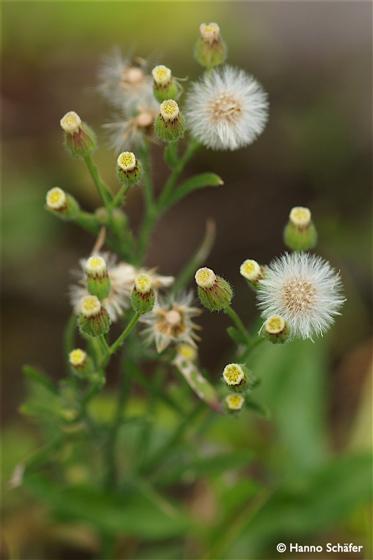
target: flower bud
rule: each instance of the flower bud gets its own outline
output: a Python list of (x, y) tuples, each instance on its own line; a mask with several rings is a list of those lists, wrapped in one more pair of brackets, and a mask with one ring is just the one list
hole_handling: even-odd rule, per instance
[(79, 348), (76, 348), (69, 353), (69, 362), (71, 367), (75, 374), (76, 374), (80, 377), (84, 377), (88, 374), (93, 370), (93, 363), (90, 357), (87, 355), (85, 351)]
[(185, 130), (185, 120), (176, 101), (172, 99), (167, 99), (160, 104), (160, 112), (155, 121), (155, 132), (160, 139), (165, 142), (174, 142), (183, 137)]
[(179, 93), (179, 89), (178, 85), (176, 81), (173, 77), (170, 69), (163, 65), (159, 65), (154, 67), (152, 71), (153, 81), (153, 92), (155, 97), (160, 103), (166, 100), (171, 99), (177, 99)]
[(228, 411), (232, 413), (239, 412), (242, 408), (245, 401), (244, 397), (241, 394), (234, 393), (227, 395), (225, 398), (225, 404)]
[(289, 337), (289, 329), (284, 319), (279, 315), (272, 315), (267, 318), (263, 326), (262, 331), (263, 333), (269, 341), (275, 344), (278, 343), (284, 343)]
[(194, 50), (194, 54), (195, 58), (200, 65), (208, 69), (210, 69), (218, 65), (223, 64), (227, 56), (227, 49), (225, 44), (221, 37), (219, 25), (215, 23), (206, 24), (202, 23), (199, 28), (200, 32), (200, 36), (197, 41)]
[(121, 184), (126, 185), (130, 187), (136, 184), (140, 181), (142, 174), (142, 170), (141, 163), (137, 159), (133, 152), (122, 152), (117, 159), (117, 175), (119, 180)]
[(258, 283), (264, 276), (264, 268), (256, 261), (252, 259), (247, 259), (240, 265), (240, 272), (243, 277), (248, 281), (251, 286), (256, 287)]
[(295, 251), (305, 251), (314, 248), (317, 242), (317, 231), (312, 221), (311, 212), (308, 208), (302, 207), (293, 207), (289, 215), (289, 220), (284, 230), (284, 242), (286, 246)]
[(85, 262), (85, 269), (87, 280), (87, 286), (89, 293), (97, 297), (101, 300), (105, 299), (110, 294), (111, 286), (106, 264), (104, 258), (98, 255), (93, 255)]
[(226, 384), (232, 389), (237, 390), (241, 390), (246, 384), (248, 380), (247, 370), (243, 365), (235, 363), (231, 363), (226, 365), (223, 371), (223, 379)]
[(96, 137), (92, 129), (84, 123), (76, 112), (70, 111), (64, 115), (60, 121), (61, 128), (63, 129), (65, 136), (65, 145), (74, 157), (85, 157), (95, 150), (96, 146)]
[(95, 295), (89, 295), (82, 298), (80, 305), (79, 326), (82, 333), (92, 337), (100, 336), (105, 334), (109, 331), (110, 325), (110, 318), (106, 309), (101, 304), (100, 300)]
[(189, 344), (185, 343), (182, 343), (177, 346), (176, 350), (177, 356), (180, 360), (184, 360), (187, 362), (192, 362), (196, 361), (197, 357), (197, 349), (193, 346)]
[(77, 201), (70, 195), (66, 193), (60, 187), (54, 187), (48, 191), (46, 197), (46, 209), (52, 213), (59, 216), (61, 218), (67, 220), (71, 220), (75, 218), (78, 214), (80, 209)]
[(135, 279), (135, 284), (132, 292), (131, 299), (132, 307), (136, 313), (144, 314), (150, 312), (153, 308), (155, 301), (155, 294), (154, 290), (152, 286), (152, 280), (149, 274), (141, 273)]
[(198, 288), (199, 299), (204, 307), (211, 311), (217, 311), (226, 309), (230, 305), (233, 295), (232, 289), (228, 282), (221, 277), (216, 275), (211, 269), (204, 267), (196, 271), (195, 278)]

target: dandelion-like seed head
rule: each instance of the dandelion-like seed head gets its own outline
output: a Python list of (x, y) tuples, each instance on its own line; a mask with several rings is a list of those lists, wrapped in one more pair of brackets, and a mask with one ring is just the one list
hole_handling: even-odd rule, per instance
[(308, 226), (311, 221), (311, 210), (305, 207), (293, 207), (289, 215), (289, 218), (292, 224), (301, 228), (306, 227)]
[(142, 294), (145, 294), (149, 292), (152, 288), (152, 279), (150, 275), (145, 273), (140, 273), (135, 279), (135, 287), (138, 292)]
[(155, 83), (158, 85), (162, 86), (166, 86), (171, 80), (172, 76), (172, 74), (171, 70), (167, 67), (163, 65), (159, 65), (155, 67), (154, 67), (152, 71), (152, 75)]
[(134, 85), (141, 83), (145, 78), (145, 74), (142, 68), (137, 66), (130, 66), (125, 68), (124, 67), (122, 74), (122, 81), (123, 81), (125, 85), (126, 83)]
[(264, 328), (268, 334), (276, 335), (282, 333), (284, 330), (286, 326), (285, 320), (279, 315), (271, 315), (265, 322)]
[(240, 272), (243, 277), (250, 281), (256, 281), (259, 277), (261, 274), (261, 268), (257, 261), (256, 261), (252, 259), (247, 259), (241, 264), (240, 268)]
[(77, 113), (73, 111), (69, 111), (64, 115), (60, 121), (61, 128), (68, 134), (74, 134), (79, 131), (79, 130), (81, 126), (81, 119)]
[(202, 39), (206, 42), (210, 44), (211, 44), (219, 40), (220, 36), (220, 29), (218, 24), (213, 22), (212, 22), (208, 24), (202, 23), (199, 28)]
[(137, 115), (136, 120), (138, 127), (143, 128), (147, 128), (151, 126), (154, 121), (154, 113), (153, 113), (149, 111), (142, 111)]
[(195, 347), (189, 344), (184, 343), (177, 346), (177, 355), (183, 359), (189, 362), (194, 362), (197, 356), (197, 351)]
[(176, 101), (172, 99), (171, 99), (163, 101), (160, 105), (160, 113), (164, 121), (174, 121), (179, 115), (179, 107)]
[(132, 152), (130, 152), (126, 151), (128, 152), (123, 152), (118, 156), (117, 160), (117, 164), (119, 168), (126, 172), (131, 171), (136, 168), (136, 163), (137, 163), (135, 154)]
[(287, 253), (269, 265), (265, 277), (260, 283), (257, 292), (258, 301), (264, 318), (268, 318), (272, 315), (280, 315), (290, 327), (291, 336), (298, 336), (305, 339), (321, 335), (330, 327), (334, 320), (335, 316), (340, 314), (339, 310), (345, 300), (342, 295), (342, 284), (339, 276), (325, 260), (309, 253)]
[(254, 78), (243, 71), (230, 66), (223, 66), (222, 68), (205, 73), (201, 80), (193, 85), (187, 97), (185, 111), (187, 122), (193, 136), (206, 147), (217, 150), (235, 150), (252, 143), (263, 130), (267, 120), (268, 110), (267, 95), (259, 84)]
[(226, 404), (229, 410), (236, 411), (241, 410), (242, 407), (244, 403), (244, 398), (241, 394), (235, 393), (226, 396), (225, 401)]
[(205, 267), (198, 269), (196, 273), (195, 274), (195, 278), (196, 282), (199, 287), (207, 289), (212, 287), (214, 284), (216, 280), (216, 276), (213, 270), (209, 268)]
[(80, 308), (81, 313), (84, 317), (89, 318), (99, 314), (101, 310), (101, 304), (99, 299), (95, 296), (91, 295), (84, 296), (81, 301)]
[(106, 272), (107, 268), (105, 259), (102, 256), (98, 255), (93, 255), (87, 259), (85, 266), (88, 274), (101, 274), (105, 272)]
[(235, 386), (240, 384), (244, 380), (245, 376), (244, 372), (240, 364), (233, 363), (226, 365), (223, 371), (223, 377), (225, 382), (230, 386)]
[(75, 349), (69, 353), (69, 360), (70, 364), (74, 367), (78, 367), (83, 365), (87, 357), (87, 355), (85, 351), (79, 348)]
[(53, 210), (60, 210), (66, 206), (67, 200), (66, 193), (62, 189), (58, 187), (54, 187), (48, 191), (46, 197), (46, 201), (47, 207)]

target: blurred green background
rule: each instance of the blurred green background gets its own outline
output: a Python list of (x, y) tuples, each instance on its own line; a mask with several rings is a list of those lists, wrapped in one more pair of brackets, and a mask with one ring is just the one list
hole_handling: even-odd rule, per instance
[[(224, 177), (224, 188), (196, 193), (165, 216), (156, 231), (147, 263), (166, 274), (176, 274), (201, 240), (207, 218), (213, 218), (217, 226), (217, 240), (208, 263), (234, 284), (236, 306), (248, 323), (254, 317), (255, 303), (239, 275), (239, 265), (246, 257), (266, 262), (284, 250), (281, 234), (290, 206), (310, 206), (321, 237), (318, 251), (341, 270), (347, 299), (343, 315), (323, 341), (270, 350), (253, 358), (259, 377), (263, 377), (262, 398), (273, 411), (272, 424), (247, 415), (235, 424), (217, 420), (209, 437), (213, 442), (233, 442), (237, 450), (254, 449), (255, 460), (250, 472), (264, 486), (279, 483), (280, 492), (271, 496), (258, 514), (228, 521), (226, 543), (217, 532), (208, 547), (211, 558), (274, 558), (276, 540), (296, 537), (307, 542), (355, 541), (366, 546), (365, 558), (369, 558), (370, 514), (370, 464), (364, 452), (371, 444), (370, 370), (371, 366), (371, 159), (372, 4), (361, 2), (3, 2), (2, 10), (3, 195), (2, 200), (3, 322), (2, 339), (4, 523), (7, 531), (21, 541), (33, 526), (24, 502), (6, 489), (6, 478), (30, 446), (32, 431), (20, 418), (17, 410), (25, 390), (20, 367), (26, 362), (41, 366), (57, 379), (63, 374), (61, 334), (70, 310), (67, 293), (71, 270), (91, 249), (92, 239), (72, 226), (61, 224), (43, 210), (45, 192), (55, 184), (71, 192), (89, 210), (99, 203), (86, 171), (79, 161), (72, 161), (62, 147), (59, 119), (67, 110), (76, 110), (97, 132), (101, 145), (96, 158), (107, 181), (115, 185), (114, 154), (106, 149), (101, 125), (113, 117), (95, 89), (99, 60), (115, 46), (171, 67), (176, 76), (195, 78), (201, 72), (191, 55), (200, 22), (218, 21), (229, 48), (229, 62), (252, 73), (268, 92), (271, 106), (269, 124), (260, 139), (246, 150), (224, 154), (202, 151), (187, 171), (211, 170)], [(202, 362), (218, 380), (221, 363), (229, 348), (225, 319), (203, 314)], [(213, 501), (210, 487), (202, 480), (193, 487), (192, 513), (208, 525), (220, 515), (220, 502)], [(181, 549), (136, 550), (136, 558), (195, 558), (201, 552), (193, 539), (186, 540)], [(250, 500), (251, 490), (244, 475), (237, 484), (238, 494), (217, 494), (233, 510), (240, 494)], [(135, 189), (129, 198), (129, 213), (135, 229), (141, 217), (141, 193)], [(154, 149), (156, 181), (160, 187), (166, 172), (159, 149)], [(35, 541), (45, 541), (47, 520), (40, 521), (36, 512)], [(90, 558), (65, 551), (60, 558)]]

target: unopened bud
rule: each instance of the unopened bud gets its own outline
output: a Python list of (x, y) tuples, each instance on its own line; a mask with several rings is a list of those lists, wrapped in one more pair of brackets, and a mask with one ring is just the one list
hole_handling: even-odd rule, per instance
[(120, 182), (125, 185), (129, 187), (135, 185), (140, 181), (142, 174), (142, 168), (140, 163), (133, 152), (122, 152), (117, 159), (117, 175)]
[(225, 398), (225, 404), (228, 411), (229, 412), (237, 412), (241, 410), (245, 401), (244, 397), (241, 394), (234, 393), (227, 395)]
[(187, 343), (183, 343), (178, 345), (176, 349), (177, 355), (180, 359), (184, 360), (187, 362), (194, 362), (197, 358), (197, 349), (193, 346)]
[(63, 219), (68, 220), (74, 219), (78, 215), (79, 211), (79, 205), (77, 201), (70, 195), (58, 187), (54, 187), (48, 191), (46, 197), (46, 209), (56, 215)]
[(263, 326), (263, 332), (267, 339), (274, 344), (279, 343), (284, 343), (289, 337), (289, 329), (283, 317), (279, 315), (273, 315), (267, 318)]
[(254, 287), (256, 287), (258, 283), (264, 276), (264, 268), (256, 261), (252, 259), (247, 259), (241, 264), (240, 268), (240, 272), (243, 277)]
[(174, 99), (167, 99), (160, 104), (160, 112), (155, 121), (155, 132), (160, 139), (165, 142), (174, 142), (183, 137), (185, 130), (185, 120), (181, 112), (177, 103)]
[(211, 311), (217, 311), (226, 309), (230, 305), (233, 295), (232, 289), (229, 283), (221, 277), (216, 275), (213, 270), (206, 267), (204, 267), (196, 271), (195, 278), (198, 288), (198, 294), (202, 305)]
[(93, 363), (91, 359), (84, 350), (80, 349), (81, 348), (76, 348), (69, 353), (69, 362), (72, 369), (79, 377), (84, 377), (88, 374), (93, 370)]
[(85, 123), (84, 123), (76, 112), (70, 111), (64, 115), (60, 121), (61, 128), (63, 129), (65, 136), (65, 145), (74, 157), (85, 157), (95, 150), (96, 146), (96, 138), (92, 129)]
[(163, 65), (159, 65), (154, 67), (152, 71), (153, 81), (153, 90), (155, 98), (161, 103), (162, 102), (169, 99), (177, 99), (179, 92), (178, 85), (176, 81), (173, 77), (170, 69)]
[(87, 286), (89, 293), (97, 297), (101, 300), (105, 299), (110, 294), (111, 285), (105, 260), (99, 255), (93, 255), (85, 262), (85, 270), (87, 278)]
[(314, 248), (317, 242), (317, 232), (312, 220), (311, 212), (308, 208), (302, 207), (293, 207), (289, 215), (289, 220), (284, 230), (284, 242), (286, 246), (295, 251), (305, 251)]
[(138, 313), (143, 314), (147, 313), (151, 311), (154, 305), (155, 301), (155, 293), (152, 284), (152, 279), (150, 275), (144, 273), (140, 273), (135, 279), (135, 284), (131, 296), (131, 302), (133, 310)]
[(92, 295), (89, 295), (82, 298), (80, 305), (79, 326), (82, 333), (92, 337), (100, 336), (105, 334), (109, 331), (110, 325), (110, 318), (107, 311), (96, 296)]
[(208, 69), (210, 69), (216, 66), (224, 63), (227, 55), (227, 49), (225, 44), (221, 37), (219, 25), (215, 23), (211, 23), (207, 24), (203, 23), (200, 26), (200, 36), (197, 41), (195, 46), (194, 53), (195, 58), (199, 64)]

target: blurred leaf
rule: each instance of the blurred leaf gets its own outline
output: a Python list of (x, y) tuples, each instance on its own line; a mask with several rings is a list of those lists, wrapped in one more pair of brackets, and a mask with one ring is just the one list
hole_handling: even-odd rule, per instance
[(57, 393), (57, 389), (52, 380), (44, 373), (38, 370), (32, 366), (26, 365), (22, 369), (24, 376), (30, 380), (30, 381), (41, 385), (49, 391), (56, 394)]
[(246, 339), (240, 331), (236, 328), (232, 326), (231, 326), (227, 328), (227, 332), (230, 337), (237, 345), (241, 345), (246, 343), (247, 341)]
[(270, 413), (269, 409), (249, 396), (246, 396), (245, 400), (245, 404), (248, 409), (255, 412), (260, 415), (265, 417), (266, 418), (270, 418)]
[(214, 173), (201, 173), (203, 174), (196, 175), (188, 179), (177, 188), (173, 193), (166, 204), (166, 208), (171, 206), (182, 199), (195, 190), (200, 189), (207, 187), (215, 187), (223, 185), (223, 180), (219, 176)]

